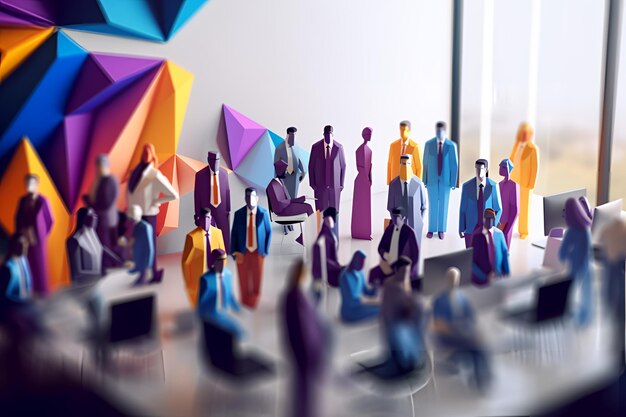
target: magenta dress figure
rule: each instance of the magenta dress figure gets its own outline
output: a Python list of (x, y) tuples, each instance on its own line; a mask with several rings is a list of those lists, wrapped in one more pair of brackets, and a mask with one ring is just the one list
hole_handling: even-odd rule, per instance
[(499, 183), (499, 188), (502, 205), (502, 215), (498, 227), (503, 232), (506, 239), (507, 248), (510, 249), (512, 235), (514, 223), (517, 219), (519, 211), (518, 206), (520, 199), (519, 194), (520, 192), (519, 185), (510, 179), (510, 174), (514, 166), (512, 162), (508, 159), (504, 159), (499, 166), (499, 174), (505, 178)]
[(47, 272), (47, 240), (54, 223), (53, 215), (48, 200), (38, 193), (39, 181), (37, 175), (27, 175), (25, 178), (27, 193), (19, 201), (15, 217), (15, 230), (26, 237), (28, 241), (28, 260), (31, 271), (33, 284), (33, 292), (38, 295), (43, 296), (49, 294), (49, 286)]
[(356, 160), (358, 173), (354, 182), (352, 213), (351, 232), (351, 236), (355, 239), (372, 240), (371, 231), (371, 196), (372, 174), (372, 152), (367, 143), (371, 140), (372, 130), (370, 127), (365, 127), (362, 132), (363, 144), (358, 147), (356, 151)]

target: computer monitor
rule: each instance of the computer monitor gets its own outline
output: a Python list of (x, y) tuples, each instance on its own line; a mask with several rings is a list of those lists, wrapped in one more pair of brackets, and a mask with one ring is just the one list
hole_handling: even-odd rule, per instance
[(593, 219), (591, 228), (592, 232), (592, 239), (594, 244), (598, 243), (601, 234), (604, 228), (612, 222), (621, 218), (623, 206), (623, 199), (619, 199), (596, 207), (593, 211)]
[(586, 196), (586, 189), (584, 188), (548, 196), (543, 198), (544, 230), (544, 236), (548, 236), (550, 231), (554, 228), (559, 227), (566, 227), (564, 212), (566, 202), (569, 198), (573, 198), (577, 199), (583, 196)]
[(152, 294), (110, 305), (110, 337), (109, 339), (111, 343), (121, 342), (149, 336), (153, 333), (155, 296)]
[(422, 291), (424, 295), (431, 296), (437, 295), (446, 289), (448, 285), (446, 275), (448, 268), (455, 267), (461, 271), (461, 286), (471, 283), (472, 266), (473, 258), (473, 247), (456, 252), (424, 259), (424, 274), (422, 282)]

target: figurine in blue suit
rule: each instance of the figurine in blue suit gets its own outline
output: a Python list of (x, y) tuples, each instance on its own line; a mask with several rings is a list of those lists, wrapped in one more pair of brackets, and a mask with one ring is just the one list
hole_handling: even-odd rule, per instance
[(134, 266), (128, 273), (134, 273), (139, 272), (139, 277), (133, 285), (136, 286), (144, 284), (147, 272), (152, 270), (155, 257), (155, 250), (152, 232), (152, 227), (149, 223), (142, 219), (142, 210), (140, 206), (136, 205), (131, 205), (128, 210), (127, 214), (130, 220), (134, 225), (132, 239), (132, 251)]
[(506, 238), (503, 232), (495, 226), (495, 219), (496, 215), (494, 210), (489, 208), (484, 210), (483, 225), (480, 229), (476, 229), (472, 238), (473, 255), (472, 276), (473, 282), (477, 285), (487, 285), (493, 278), (498, 277), (506, 276), (510, 274), (510, 270), (508, 248), (506, 244)]
[(229, 309), (235, 312), (240, 312), (240, 307), (234, 295), (232, 287), (232, 275), (230, 270), (224, 267), (227, 256), (225, 250), (217, 248), (211, 252), (211, 257), (214, 261), (213, 268), (202, 275), (200, 282), (200, 287), (198, 296), (197, 309), (199, 315), (205, 319), (212, 319), (218, 322), (238, 336), (242, 335), (242, 331), (239, 325), (228, 313)]
[(268, 255), (272, 232), (268, 211), (258, 205), (258, 196), (255, 188), (250, 187), (245, 189), (245, 197), (246, 205), (235, 212), (231, 233), (231, 252), (236, 261), (237, 265), (241, 296), (240, 300), (243, 305), (252, 309), (256, 307), (260, 296), (264, 258)]
[(379, 313), (379, 306), (374, 305), (374, 300), (368, 299), (363, 297), (363, 295), (372, 297), (376, 295), (376, 288), (372, 288), (368, 287), (365, 281), (365, 276), (363, 271), (366, 255), (362, 250), (357, 250), (354, 254), (350, 263), (346, 268), (342, 270), (339, 280), (339, 284), (341, 295), (340, 317), (342, 321), (349, 323), (353, 323), (377, 317)]
[(483, 214), (485, 209), (490, 208), (496, 212), (495, 225), (499, 224), (500, 218), (502, 214), (501, 204), (498, 185), (493, 180), (488, 177), (488, 161), (484, 159), (478, 159), (475, 164), (476, 172), (475, 177), (465, 182), (462, 187), (459, 220), (459, 233), (460, 237), (465, 239), (466, 248), (471, 247), (472, 234), (475, 230), (483, 227)]
[(0, 308), (11, 305), (20, 304), (30, 299), (32, 292), (32, 276), (27, 257), (28, 249), (28, 241), (24, 235), (18, 233), (12, 236), (9, 242), (9, 252), (6, 259), (0, 268)]
[(436, 231), (442, 240), (447, 229), (448, 209), (450, 190), (456, 187), (458, 175), (458, 153), (456, 144), (446, 137), (446, 123), (439, 121), (436, 125), (436, 137), (429, 140), (425, 143), (423, 161), (423, 181), (427, 189), (430, 204), (428, 231), (426, 237), (430, 239)]

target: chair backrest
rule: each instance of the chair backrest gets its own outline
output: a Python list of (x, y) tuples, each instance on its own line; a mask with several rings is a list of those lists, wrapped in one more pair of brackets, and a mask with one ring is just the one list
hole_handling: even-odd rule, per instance
[(271, 201), (268, 194), (267, 198), (268, 208), (270, 219), (272, 222), (273, 220), (273, 211)]
[(566, 313), (569, 291), (572, 281), (569, 277), (555, 282), (551, 282), (544, 285), (539, 288), (538, 292), (536, 310), (536, 321), (539, 322), (558, 318), (563, 316)]
[(236, 361), (234, 342), (234, 335), (214, 321), (205, 319), (203, 322), (204, 344), (204, 350), (207, 355), (210, 362), (214, 367), (227, 371), (232, 371)]
[(155, 298), (154, 294), (150, 294), (116, 303), (111, 305), (110, 310), (109, 342), (114, 343), (122, 342), (149, 336), (153, 335), (154, 326)]

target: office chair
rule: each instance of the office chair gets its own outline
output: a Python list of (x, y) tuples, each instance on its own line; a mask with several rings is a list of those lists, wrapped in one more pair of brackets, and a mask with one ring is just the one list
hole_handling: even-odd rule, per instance
[[(303, 256), (306, 260), (306, 249), (304, 245), (305, 240), (304, 237), (304, 232), (303, 224), (306, 220), (308, 216), (304, 213), (299, 215), (289, 216), (280, 216), (274, 213), (272, 207), (270, 199), (268, 197), (268, 205), (270, 220), (282, 226), (299, 225), (301, 236), (302, 234), (302, 240)], [(283, 233), (281, 240), (281, 249), (284, 241), (285, 233)]]

